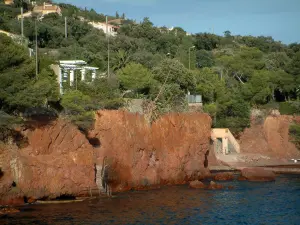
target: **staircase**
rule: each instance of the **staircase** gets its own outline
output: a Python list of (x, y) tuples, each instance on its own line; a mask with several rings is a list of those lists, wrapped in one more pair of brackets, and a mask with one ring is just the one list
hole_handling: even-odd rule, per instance
[(101, 192), (105, 193), (105, 187), (103, 187), (103, 176), (101, 172), (102, 172), (102, 165), (96, 165), (96, 183), (98, 188)]
[[(214, 142), (215, 146), (217, 146), (216, 152), (219, 153), (221, 153), (225, 155), (235, 152), (238, 153), (240, 153), (240, 146), (232, 134), (229, 129), (225, 128), (223, 129), (212, 129), (211, 134), (211, 138)], [(221, 138), (222, 142), (221, 151), (219, 151), (218, 146), (219, 141)]]

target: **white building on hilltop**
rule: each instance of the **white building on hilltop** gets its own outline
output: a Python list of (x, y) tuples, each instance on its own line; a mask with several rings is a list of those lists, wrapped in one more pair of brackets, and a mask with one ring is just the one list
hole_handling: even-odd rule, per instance
[(60, 90), (60, 94), (63, 94), (63, 83), (69, 83), (69, 86), (74, 86), (74, 83), (77, 82), (77, 77), (75, 73), (76, 71), (80, 71), (81, 79), (79, 80), (84, 81), (88, 80), (86, 76), (88, 71), (92, 72), (91, 73), (91, 81), (95, 80), (97, 76), (97, 70), (100, 68), (87, 66), (86, 62), (82, 60), (65, 60), (63, 61), (59, 61), (59, 64), (52, 65), (50, 66), (53, 70), (54, 72), (57, 76), (57, 80), (59, 84)]
[(116, 36), (117, 34), (117, 30), (118, 32), (119, 27), (108, 23), (109, 24), (98, 22), (96, 22), (92, 21), (94, 22), (89, 22), (89, 24), (93, 26), (95, 28), (101, 30), (103, 30), (104, 33), (109, 35), (112, 36)]

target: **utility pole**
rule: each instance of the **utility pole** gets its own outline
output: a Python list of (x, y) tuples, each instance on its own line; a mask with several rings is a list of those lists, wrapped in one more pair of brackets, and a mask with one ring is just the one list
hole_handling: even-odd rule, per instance
[(22, 40), (24, 37), (24, 24), (23, 9), (23, 4), (21, 7), (21, 32)]
[(191, 70), (191, 55), (190, 52), (191, 54), (191, 49), (194, 49), (196, 47), (194, 46), (193, 46), (189, 48), (189, 70)]
[(66, 40), (68, 36), (67, 29), (67, 17), (65, 17), (65, 36)]
[(38, 48), (37, 33), (37, 19), (36, 17), (35, 24), (35, 49), (36, 61), (35, 59), (36, 63), (36, 75), (35, 79), (37, 80), (38, 76)]
[(109, 40), (110, 42), (109, 38), (108, 27), (108, 18), (106, 15), (106, 29), (107, 45), (108, 45), (107, 48), (108, 62), (107, 71), (107, 75), (109, 79), (110, 76), (110, 45)]

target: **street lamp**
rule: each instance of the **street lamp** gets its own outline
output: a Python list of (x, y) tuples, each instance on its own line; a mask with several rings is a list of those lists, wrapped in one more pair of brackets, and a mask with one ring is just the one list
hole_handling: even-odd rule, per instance
[(191, 49), (194, 49), (196, 47), (194, 46), (193, 46), (189, 48), (189, 70), (191, 70), (191, 59), (190, 55)]

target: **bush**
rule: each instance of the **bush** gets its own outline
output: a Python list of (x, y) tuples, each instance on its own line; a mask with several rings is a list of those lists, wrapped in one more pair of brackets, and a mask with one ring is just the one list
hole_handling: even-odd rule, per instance
[(293, 141), (299, 150), (300, 150), (300, 125), (299, 125), (294, 124), (290, 126), (289, 131), (292, 141), (292, 143)]
[(94, 116), (92, 103), (90, 97), (86, 95), (79, 91), (74, 90), (66, 93), (63, 97), (61, 103), (64, 108), (65, 114), (69, 116), (70, 120), (82, 130), (85, 131), (91, 128), (92, 128), (94, 121)]
[(243, 131), (245, 128), (250, 126), (250, 120), (249, 118), (231, 117), (225, 117), (227, 118), (222, 118), (217, 120), (216, 127), (219, 128), (228, 128), (233, 134), (237, 134)]
[(291, 102), (293, 101), (289, 102), (284, 102), (280, 103), (279, 109), (281, 114), (284, 115), (292, 115), (296, 114), (299, 115), (300, 113), (300, 102), (298, 101)]

